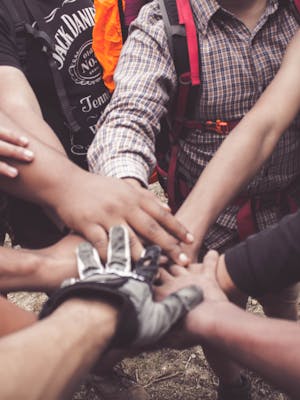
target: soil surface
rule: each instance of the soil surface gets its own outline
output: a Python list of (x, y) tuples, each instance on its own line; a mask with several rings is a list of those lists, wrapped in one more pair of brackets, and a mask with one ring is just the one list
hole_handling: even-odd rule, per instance
[[(151, 353), (143, 353), (136, 357), (123, 360), (120, 365), (124, 372), (134, 381), (138, 383), (146, 390), (151, 400), (216, 400), (216, 393), (217, 381), (207, 364), (200, 346), (182, 351), (169, 349), (165, 349)], [(245, 373), (251, 380), (252, 394), (252, 400), (288, 400), (288, 397), (278, 391), (258, 376), (246, 370)], [(72, 400), (118, 400), (114, 394), (112, 398), (103, 397), (102, 392), (102, 385), (97, 377), (91, 375), (74, 395)], [(38, 312), (42, 304), (47, 297), (41, 293), (29, 294), (25, 292), (14, 293), (9, 295), (10, 300), (16, 303), (26, 309)], [(256, 300), (250, 300), (247, 307), (254, 313), (262, 314), (261, 308)], [(129, 400), (126, 397), (121, 400)]]
[[(217, 381), (206, 363), (201, 347), (199, 346), (187, 350), (181, 351), (165, 349), (151, 353), (144, 353), (134, 358), (123, 360), (120, 366), (125, 373), (133, 380), (140, 384), (148, 393), (150, 399), (157, 400), (214, 400), (216, 397), (216, 390)], [(245, 370), (246, 375), (250, 377), (252, 389), (252, 400), (286, 400), (289, 398), (270, 386), (262, 379), (258, 376)], [(90, 375), (77, 392), (73, 395), (73, 400), (107, 400), (107, 397), (102, 397), (99, 385), (98, 378)], [(24, 308), (30, 310), (37, 312), (46, 298), (45, 294), (38, 293), (30, 294), (23, 292), (8, 295), (11, 300)], [(262, 314), (261, 308), (256, 300), (250, 300), (247, 307), (254, 313)], [(156, 183), (151, 189), (162, 199), (164, 199), (163, 193)], [(108, 400), (118, 400), (114, 395)]]

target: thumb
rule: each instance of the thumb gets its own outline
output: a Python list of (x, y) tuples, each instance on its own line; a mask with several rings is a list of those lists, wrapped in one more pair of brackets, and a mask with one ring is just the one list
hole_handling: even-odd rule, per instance
[(211, 276), (215, 276), (218, 262), (219, 256), (218, 252), (214, 250), (210, 250), (205, 256), (203, 260), (203, 267), (204, 271), (209, 273)]
[(164, 307), (168, 314), (169, 320), (170, 325), (172, 325), (179, 319), (202, 302), (203, 298), (203, 294), (202, 289), (196, 286), (188, 286), (190, 287), (183, 288), (173, 293), (164, 299), (160, 304)]
[(140, 324), (140, 330), (134, 344), (142, 347), (158, 341), (161, 338), (171, 329), (174, 324), (190, 310), (198, 305), (203, 300), (202, 290), (195, 286), (190, 286), (170, 295), (161, 302), (157, 302), (153, 303), (149, 297), (146, 302), (152, 303), (152, 307), (149, 307), (150, 313), (148, 316), (144, 312), (141, 316), (144, 323)]

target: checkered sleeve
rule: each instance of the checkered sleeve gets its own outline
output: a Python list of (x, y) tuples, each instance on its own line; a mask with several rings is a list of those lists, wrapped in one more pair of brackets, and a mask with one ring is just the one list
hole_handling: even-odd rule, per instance
[(130, 177), (135, 178), (147, 186), (148, 178), (156, 163), (155, 156), (155, 138), (160, 128), (160, 120), (167, 112), (177, 85), (177, 78), (173, 62), (168, 48), (166, 35), (160, 13), (158, 3), (154, 1), (143, 8), (139, 16), (131, 26), (130, 34), (122, 50), (121, 56), (114, 77), (116, 88), (111, 100), (99, 122), (99, 128), (88, 154), (89, 167), (93, 172), (120, 178)]

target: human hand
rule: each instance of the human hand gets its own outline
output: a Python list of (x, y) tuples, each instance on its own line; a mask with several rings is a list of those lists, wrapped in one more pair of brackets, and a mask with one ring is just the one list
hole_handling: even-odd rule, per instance
[(187, 265), (189, 260), (180, 247), (180, 242), (190, 243), (194, 239), (188, 232), (175, 218), (153, 193), (143, 188), (137, 188), (119, 179), (101, 176), (80, 171), (80, 173), (70, 177), (68, 185), (58, 192), (56, 211), (61, 220), (70, 228), (79, 233), (92, 243), (102, 258), (106, 259), (107, 239), (107, 233), (113, 225), (124, 225), (128, 227), (133, 260), (138, 260), (143, 250), (141, 242), (137, 235), (149, 242), (158, 244), (173, 261), (181, 265)]
[(185, 287), (191, 284), (195, 284), (203, 289), (204, 300), (209, 301), (223, 301), (227, 299), (226, 295), (223, 292), (218, 284), (216, 274), (219, 257), (218, 252), (211, 250), (206, 255), (204, 258), (203, 263), (194, 263), (185, 268), (177, 265), (171, 266), (168, 271), (162, 268), (159, 270), (161, 285), (159, 286), (155, 286), (155, 296), (157, 300), (161, 300), (172, 292)]
[(206, 337), (206, 334), (213, 322), (214, 314), (212, 311), (213, 307), (222, 303), (228, 303), (228, 299), (220, 287), (217, 281), (216, 274), (219, 257), (217, 252), (213, 251), (209, 251), (204, 258), (203, 264), (193, 264), (186, 268), (175, 265), (169, 268), (169, 272), (160, 268), (160, 276), (161, 286), (154, 287), (155, 299), (161, 300), (175, 291), (192, 284), (199, 286), (203, 290), (204, 301), (187, 315), (182, 326), (174, 332), (173, 330), (164, 343), (176, 347), (199, 344), (202, 339)]
[(124, 226), (115, 226), (110, 231), (110, 235), (107, 260), (106, 266), (102, 265), (96, 251), (90, 244), (86, 242), (78, 246), (78, 265), (79, 279), (71, 278), (64, 282), (61, 287), (49, 300), (45, 305), (41, 313), (41, 317), (45, 317), (53, 312), (60, 304), (73, 297), (79, 297), (98, 298), (114, 305), (119, 309), (119, 324), (114, 342), (117, 347), (130, 345), (138, 348), (147, 346), (161, 338), (177, 321), (202, 300), (202, 293), (200, 289), (190, 285), (167, 296), (159, 303), (153, 301), (151, 283), (158, 270), (158, 262), (160, 251), (158, 245), (147, 248), (144, 257), (139, 260), (134, 269), (132, 270), (128, 233)]
[(13, 132), (12, 131), (2, 127), (0, 127), (0, 157), (9, 160), (0, 160), (0, 174), (10, 178), (14, 178), (18, 175), (18, 171), (15, 167), (10, 165), (9, 161), (11, 160), (27, 162), (31, 162), (34, 156), (32, 151), (25, 147), (29, 144), (29, 140), (24, 136), (18, 135)]

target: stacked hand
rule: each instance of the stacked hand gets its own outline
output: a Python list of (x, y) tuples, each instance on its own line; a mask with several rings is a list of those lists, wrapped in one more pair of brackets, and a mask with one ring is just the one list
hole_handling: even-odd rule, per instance
[(107, 263), (103, 266), (96, 250), (87, 242), (79, 245), (77, 253), (79, 278), (73, 278), (64, 282), (59, 290), (53, 294), (45, 305), (41, 313), (41, 317), (45, 317), (51, 313), (61, 304), (71, 297), (96, 298), (114, 305), (119, 309), (119, 324), (113, 344), (118, 347), (130, 344), (134, 347), (143, 347), (156, 342), (166, 334), (174, 324), (190, 310), (202, 301), (202, 291), (191, 283), (186, 287), (167, 295), (162, 302), (154, 302), (152, 294), (152, 281), (157, 274), (160, 251), (159, 247), (155, 246), (147, 248), (143, 257), (132, 268), (128, 232), (124, 226), (115, 226), (110, 230)]
[[(59, 186), (55, 192), (55, 211), (58, 216), (67, 226), (87, 239), (96, 249), (104, 260), (106, 256), (108, 239), (107, 234), (112, 226), (119, 225), (125, 225), (129, 233), (132, 256), (135, 261), (140, 257), (143, 249), (140, 238), (152, 243), (157, 243), (171, 260), (180, 265), (188, 265), (189, 259), (180, 247), (181, 243), (193, 243), (193, 237), (182, 224), (177, 221), (166, 205), (161, 203), (153, 193), (141, 187), (136, 188), (120, 179), (101, 176), (82, 171), (78, 171), (69, 177), (63, 186)], [(54, 191), (50, 194), (54, 197)]]
[(201, 340), (205, 340), (209, 330), (214, 323), (216, 316), (214, 311), (225, 303), (228, 303), (228, 299), (218, 284), (216, 275), (219, 256), (216, 251), (209, 251), (204, 258), (203, 263), (192, 264), (186, 268), (176, 265), (171, 266), (168, 271), (164, 269), (160, 268), (160, 286), (156, 286), (154, 290), (156, 299), (160, 301), (174, 292), (189, 285), (193, 284), (202, 288), (203, 294), (203, 302), (189, 313), (186, 317), (182, 326), (177, 330), (173, 332), (168, 337), (164, 343), (176, 347), (184, 347), (197, 344), (201, 344)]

